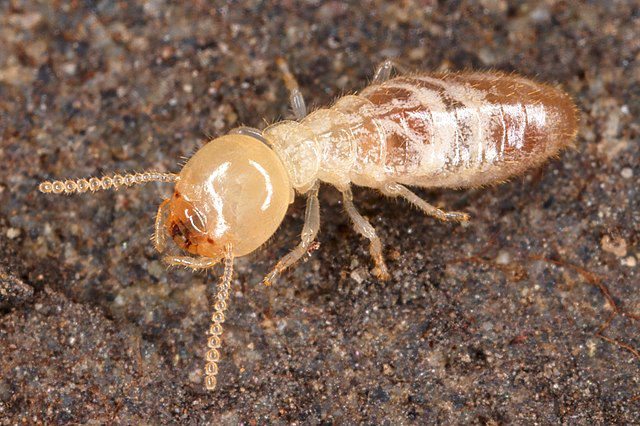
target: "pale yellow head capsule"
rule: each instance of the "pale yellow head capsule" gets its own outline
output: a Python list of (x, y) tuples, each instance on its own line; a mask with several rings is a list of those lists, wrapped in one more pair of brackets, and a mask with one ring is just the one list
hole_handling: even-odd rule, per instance
[(243, 256), (255, 250), (269, 239), (282, 222), (291, 199), (291, 186), (286, 169), (275, 153), (261, 141), (247, 135), (229, 134), (211, 141), (190, 158), (179, 174), (174, 193), (169, 202), (165, 226), (166, 232), (180, 248), (192, 254), (214, 259), (223, 259), (226, 245), (232, 244), (234, 256)]

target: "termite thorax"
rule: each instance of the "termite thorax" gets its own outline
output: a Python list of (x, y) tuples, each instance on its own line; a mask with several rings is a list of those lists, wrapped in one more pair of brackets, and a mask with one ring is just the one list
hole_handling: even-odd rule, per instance
[(263, 131), (263, 135), (266, 140), (283, 162), (288, 172), (293, 187), (301, 193), (307, 192), (313, 185), (316, 181), (321, 164), (321, 153), (314, 133), (303, 124), (293, 121), (283, 121), (268, 127)]

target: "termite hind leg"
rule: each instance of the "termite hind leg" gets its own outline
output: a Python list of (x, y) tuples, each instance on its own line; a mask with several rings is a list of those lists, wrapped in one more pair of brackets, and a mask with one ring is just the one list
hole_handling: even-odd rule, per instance
[(442, 221), (467, 222), (470, 220), (470, 216), (466, 213), (462, 212), (446, 212), (428, 203), (404, 186), (399, 184), (386, 184), (382, 189), (382, 192), (386, 195), (395, 197), (396, 196), (400, 196), (423, 211), (427, 215), (432, 216)]
[(198, 270), (207, 269), (213, 267), (220, 261), (215, 259), (204, 257), (176, 256), (166, 256), (162, 259), (167, 265), (172, 266), (181, 266), (190, 268), (194, 270)]
[(390, 276), (382, 252), (382, 243), (380, 239), (377, 235), (374, 227), (358, 212), (353, 203), (353, 195), (350, 188), (342, 190), (344, 206), (353, 224), (356, 231), (370, 241), (370, 253), (374, 261), (376, 268), (374, 273), (380, 280), (387, 280)]
[(318, 186), (317, 182), (308, 193), (305, 214), (305, 219), (301, 236), (301, 241), (294, 249), (277, 262), (276, 266), (264, 277), (263, 284), (268, 286), (272, 284), (275, 279), (279, 275), (286, 269), (294, 264), (312, 249), (313, 243), (318, 233), (320, 226), (320, 215), (318, 195)]
[(282, 58), (278, 58), (276, 62), (281, 72), (286, 87), (290, 92), (289, 98), (292, 110), (297, 120), (300, 120), (307, 115), (307, 110), (305, 101), (303, 96), (299, 89), (299, 86), (294, 76), (290, 71), (286, 61)]
[(155, 248), (159, 253), (165, 250), (166, 244), (166, 236), (164, 228), (164, 223), (168, 210), (168, 206), (170, 199), (165, 199), (160, 205), (156, 217), (154, 227), (154, 233), (153, 240)]
[(388, 59), (383, 62), (377, 67), (372, 80), (372, 84), (380, 84), (390, 79), (392, 71), (394, 70), (402, 72), (403, 68), (392, 60)]

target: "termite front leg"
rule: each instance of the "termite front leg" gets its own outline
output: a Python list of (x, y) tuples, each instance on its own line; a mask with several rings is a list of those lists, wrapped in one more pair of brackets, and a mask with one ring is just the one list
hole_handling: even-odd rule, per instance
[(382, 189), (382, 191), (385, 195), (392, 196), (400, 196), (420, 209), (426, 214), (434, 217), (442, 221), (466, 222), (470, 220), (470, 216), (466, 213), (462, 212), (447, 212), (437, 208), (428, 203), (404, 186), (399, 184), (386, 184)]
[(190, 268), (194, 270), (208, 269), (216, 265), (220, 261), (215, 259), (204, 257), (176, 256), (166, 256), (162, 259), (167, 265), (172, 266), (181, 266)]
[(301, 242), (289, 253), (280, 260), (277, 263), (271, 272), (267, 274), (262, 283), (268, 286), (272, 284), (276, 277), (280, 274), (287, 268), (291, 266), (299, 260), (308, 252), (319, 231), (320, 223), (320, 215), (318, 195), (318, 189), (319, 185), (316, 183), (307, 195), (307, 201), (305, 213), (305, 219), (301, 236)]
[(349, 187), (342, 192), (344, 206), (353, 224), (356, 231), (370, 241), (370, 253), (376, 266), (375, 275), (382, 280), (386, 280), (390, 277), (382, 252), (382, 244), (380, 239), (377, 235), (374, 227), (358, 212), (353, 203), (353, 195)]
[(283, 58), (278, 58), (276, 62), (282, 73), (284, 82), (286, 87), (290, 93), (289, 99), (294, 115), (298, 121), (307, 115), (306, 105), (302, 94), (299, 89), (299, 86), (294, 76), (290, 71), (286, 62)]

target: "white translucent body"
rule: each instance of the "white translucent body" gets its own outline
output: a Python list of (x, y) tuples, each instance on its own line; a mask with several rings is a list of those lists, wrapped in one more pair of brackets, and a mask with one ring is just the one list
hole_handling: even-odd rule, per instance
[[(331, 107), (317, 110), (298, 122), (284, 121), (268, 127), (262, 132), (265, 138), (283, 160), (290, 174), (293, 186), (303, 193), (318, 179), (343, 189), (352, 184), (382, 189), (387, 185), (396, 183), (425, 187), (471, 187), (502, 181), (541, 163), (575, 139), (577, 114), (571, 99), (560, 90), (519, 77), (493, 73), (462, 73), (436, 77), (425, 74), (397, 78), (365, 88), (360, 94), (342, 97)], [(393, 93), (402, 93), (404, 98), (395, 98)], [(397, 146), (393, 146), (394, 139), (403, 141)], [(480, 85), (496, 87), (489, 91)]]

